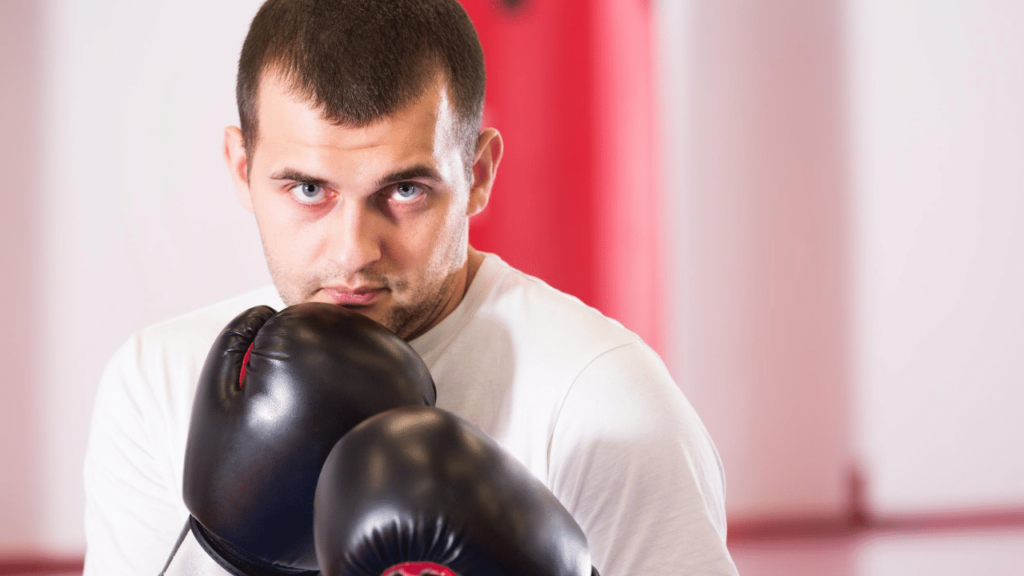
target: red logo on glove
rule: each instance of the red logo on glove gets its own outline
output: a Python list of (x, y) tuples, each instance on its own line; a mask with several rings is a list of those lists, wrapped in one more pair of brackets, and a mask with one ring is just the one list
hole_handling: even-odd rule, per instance
[(406, 562), (391, 567), (384, 571), (380, 576), (460, 576), (460, 575), (444, 566), (429, 562)]
[(249, 346), (244, 356), (240, 372), (239, 379), (239, 388), (242, 389), (244, 388), (247, 374), (247, 367), (254, 344), (252, 342)]

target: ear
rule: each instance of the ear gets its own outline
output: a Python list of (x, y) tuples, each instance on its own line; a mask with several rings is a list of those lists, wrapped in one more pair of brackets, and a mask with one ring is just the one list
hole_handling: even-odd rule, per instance
[(248, 160), (241, 130), (235, 126), (230, 126), (225, 129), (223, 154), (235, 187), (238, 200), (247, 211), (253, 212), (252, 201), (249, 185)]
[(495, 128), (487, 128), (479, 135), (477, 149), (472, 169), (473, 179), (471, 186), (467, 211), (468, 216), (476, 215), (486, 207), (496, 175), (503, 152), (503, 142), (500, 134)]

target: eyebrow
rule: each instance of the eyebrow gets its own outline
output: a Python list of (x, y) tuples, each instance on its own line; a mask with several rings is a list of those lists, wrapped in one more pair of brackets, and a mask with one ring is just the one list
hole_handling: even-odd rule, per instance
[(387, 185), (406, 180), (411, 180), (419, 178), (430, 179), (436, 181), (441, 181), (442, 179), (439, 173), (433, 168), (424, 164), (419, 164), (406, 169), (391, 173), (379, 179), (376, 184), (376, 188), (381, 188)]
[[(423, 178), (441, 181), (441, 175), (433, 168), (423, 163), (412, 167), (391, 173), (377, 180), (374, 187), (381, 188), (387, 185), (402, 181)], [(332, 183), (328, 180), (307, 174), (294, 169), (286, 168), (271, 175), (270, 178), (274, 180), (288, 180), (333, 188)]]
[(306, 183), (320, 186), (334, 188), (328, 180), (310, 175), (293, 169), (286, 168), (276, 173), (269, 175), (272, 180), (288, 180)]

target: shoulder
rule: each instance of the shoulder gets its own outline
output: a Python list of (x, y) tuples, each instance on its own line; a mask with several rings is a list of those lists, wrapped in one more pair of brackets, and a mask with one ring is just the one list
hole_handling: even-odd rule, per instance
[(557, 290), (540, 280), (513, 268), (494, 255), (488, 253), (459, 308), (434, 329), (412, 343), (430, 368), (439, 389), (439, 405), (469, 419), (489, 433), (502, 439), (504, 446), (523, 460), (542, 478), (546, 469), (547, 449), (556, 420), (570, 389), (593, 362), (616, 348), (632, 344), (643, 345), (639, 337), (576, 298)]
[[(271, 288), (250, 292), (146, 328), (132, 335), (112, 356), (100, 380), (94, 404), (87, 460), (107, 458), (114, 453), (130, 455), (129, 461), (140, 462), (148, 455), (179, 453), (187, 426), (197, 379), (211, 344), (228, 320), (250, 307), (264, 302), (273, 303), (277, 300), (276, 292)], [(171, 483), (181, 476), (178, 471), (166, 469), (173, 463), (162, 462), (161, 474)]]
[[(274, 289), (265, 287), (146, 328), (132, 335), (113, 355), (101, 379), (95, 400), (83, 470), (86, 499), (87, 574), (101, 564), (122, 565), (127, 562), (141, 564), (160, 562), (180, 531), (180, 519), (188, 514), (181, 499), (181, 482), (185, 444), (196, 381), (210, 346), (229, 319), (257, 304), (281, 305)], [(135, 546), (127, 551), (117, 544), (130, 537)]]
[(186, 388), (176, 392), (191, 394), (191, 387), (175, 385), (182, 380), (188, 382), (202, 363), (212, 342), (231, 318), (251, 307), (260, 304), (281, 305), (274, 287), (264, 287), (145, 328), (130, 336), (111, 358), (101, 380), (97, 402), (114, 395), (126, 397), (135, 403), (154, 402), (167, 402), (167, 394), (175, 394), (175, 388)]
[(266, 286), (199, 309), (194, 311), (147, 327), (134, 335), (135, 345), (146, 349), (155, 347), (164, 348), (182, 348), (191, 349), (204, 342), (207, 348), (228, 322), (237, 315), (254, 306), (267, 305), (279, 309), (284, 306), (273, 286)]
[(575, 297), (554, 288), (542, 280), (511, 267), (493, 255), (489, 255), (488, 259), (494, 258), (501, 273), (494, 285), (486, 305), (481, 308), (480, 315), (500, 317), (501, 321), (532, 342), (542, 343), (549, 349), (561, 355), (577, 356), (588, 362), (611, 349), (631, 343), (642, 344), (642, 340), (619, 323)]
[[(552, 441), (552, 474), (555, 485), (590, 486), (566, 499), (579, 506), (600, 508), (611, 503), (603, 501), (626, 489), (615, 482), (637, 487), (637, 498), (647, 498), (643, 494), (672, 495), (678, 510), (688, 510), (689, 521), (706, 523), (723, 538), (725, 534), (725, 476), (719, 455), (702, 421), (655, 352), (642, 343), (630, 343), (610, 350), (599, 356), (582, 371), (567, 393), (558, 417)], [(594, 500), (583, 502), (575, 500), (589, 493)]]
[(638, 340), (608, 350), (593, 359), (579, 374), (568, 391), (559, 418), (559, 426), (566, 432), (573, 430), (581, 433), (578, 442), (600, 442), (613, 437), (617, 441), (665, 444), (672, 444), (685, 451), (702, 450), (710, 446), (710, 440), (699, 417), (672, 377), (664, 363), (650, 347)]
[(650, 408), (664, 407), (667, 402), (673, 410), (690, 408), (659, 355), (637, 335), (596, 309), (538, 279), (499, 261), (504, 270), (501, 280), (495, 283), (488, 305), (481, 308), (480, 315), (499, 315), (505, 323), (524, 335), (519, 338), (529, 341), (534, 349), (548, 352), (559, 357), (573, 357), (576, 363), (570, 390), (573, 395), (608, 397), (621, 396), (632, 404), (651, 404)]
[(456, 373), (472, 380), (479, 378), (481, 369), (493, 373), (495, 367), (506, 367), (516, 382), (548, 397), (559, 396), (588, 364), (605, 352), (621, 345), (640, 341), (639, 337), (578, 299), (553, 288), (541, 280), (515, 269), (493, 254), (488, 253), (460, 306), (436, 327), (411, 343), (433, 370)]

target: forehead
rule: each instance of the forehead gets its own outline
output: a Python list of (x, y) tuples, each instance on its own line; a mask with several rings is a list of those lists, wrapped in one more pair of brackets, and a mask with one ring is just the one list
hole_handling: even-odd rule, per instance
[(280, 153), (288, 149), (337, 153), (386, 152), (399, 156), (418, 155), (443, 156), (457, 149), (457, 129), (454, 115), (445, 84), (441, 79), (431, 83), (420, 96), (392, 114), (362, 126), (353, 126), (335, 122), (326, 118), (323, 110), (290, 88), (289, 84), (276, 75), (268, 75), (261, 81), (257, 108), (258, 130), (257, 145), (259, 149)]

